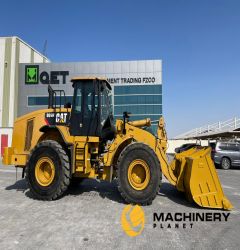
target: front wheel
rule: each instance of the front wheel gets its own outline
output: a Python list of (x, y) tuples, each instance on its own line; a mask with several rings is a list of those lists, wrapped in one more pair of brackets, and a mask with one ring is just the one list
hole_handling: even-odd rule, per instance
[(151, 204), (153, 199), (155, 198), (160, 188), (161, 180), (161, 175), (160, 164), (158, 159), (155, 153), (148, 145), (141, 143), (132, 143), (126, 147), (120, 155), (117, 166), (118, 170), (117, 176), (118, 186), (119, 191), (122, 196), (126, 202), (134, 204), (147, 205)]
[(230, 169), (231, 165), (231, 163), (230, 159), (229, 159), (225, 157), (223, 157), (221, 163), (221, 168), (225, 170), (226, 170)]
[(34, 198), (42, 200), (53, 200), (59, 198), (67, 189), (70, 183), (70, 169), (69, 158), (66, 153), (58, 142), (51, 140), (48, 140), (41, 142), (31, 151), (28, 162), (26, 166), (26, 178), (28, 186)]

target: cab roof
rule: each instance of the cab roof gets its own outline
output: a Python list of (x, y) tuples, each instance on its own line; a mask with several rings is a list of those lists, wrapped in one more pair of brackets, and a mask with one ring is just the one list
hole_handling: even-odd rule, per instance
[(71, 83), (72, 81), (73, 83), (77, 81), (93, 80), (99, 80), (105, 82), (108, 89), (111, 90), (112, 90), (112, 88), (110, 84), (107, 80), (107, 78), (102, 77), (86, 76), (76, 76), (78, 77), (74, 77), (71, 79)]

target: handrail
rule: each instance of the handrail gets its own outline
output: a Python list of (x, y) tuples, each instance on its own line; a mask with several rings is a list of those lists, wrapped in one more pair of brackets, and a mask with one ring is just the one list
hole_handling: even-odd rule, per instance
[(196, 128), (181, 134), (175, 137), (175, 139), (185, 138), (198, 136), (206, 134), (210, 132), (216, 132), (233, 131), (239, 128), (240, 128), (240, 118), (236, 117), (229, 119), (222, 122), (221, 121), (213, 123), (214, 124), (205, 125), (201, 127)]

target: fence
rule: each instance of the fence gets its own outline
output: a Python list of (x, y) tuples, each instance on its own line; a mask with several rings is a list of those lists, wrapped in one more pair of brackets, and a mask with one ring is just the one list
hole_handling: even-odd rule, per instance
[(233, 131), (239, 128), (240, 128), (240, 118), (235, 117), (222, 122), (221, 121), (208, 125), (203, 126), (198, 128), (193, 129), (185, 133), (179, 135), (174, 138), (176, 139), (181, 139), (194, 137), (210, 133), (215, 133), (227, 131)]

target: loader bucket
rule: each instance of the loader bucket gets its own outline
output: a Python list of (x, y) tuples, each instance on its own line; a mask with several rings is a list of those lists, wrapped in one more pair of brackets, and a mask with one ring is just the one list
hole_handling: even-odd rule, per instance
[(188, 150), (174, 155), (176, 156), (172, 162), (171, 161), (170, 168), (176, 178), (176, 182), (175, 184), (178, 190), (184, 192), (185, 192), (184, 183), (185, 168), (186, 162), (186, 157), (190, 156), (191, 155), (197, 151), (197, 148), (192, 148)]
[(216, 208), (220, 209), (231, 210), (233, 207), (229, 200), (225, 197), (213, 162), (211, 158), (211, 147), (196, 147), (191, 149), (175, 155), (175, 157), (169, 167), (177, 178), (176, 187), (179, 191), (185, 192), (186, 196), (189, 201), (193, 201), (202, 207), (211, 208)]

